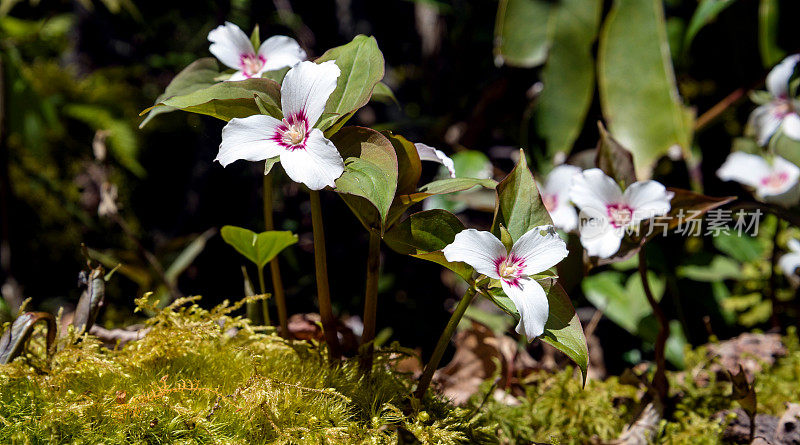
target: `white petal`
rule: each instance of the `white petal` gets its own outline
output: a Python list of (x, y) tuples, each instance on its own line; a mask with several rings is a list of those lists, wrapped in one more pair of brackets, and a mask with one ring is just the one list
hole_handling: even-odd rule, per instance
[(533, 279), (525, 278), (518, 280), (517, 285), (508, 284), (501, 279), (501, 286), (508, 297), (513, 301), (516, 308), (520, 315), (520, 320), (516, 328), (516, 332), (525, 335), (529, 342), (542, 334), (549, 315), (549, 305), (547, 297), (544, 290), (540, 284)]
[(544, 191), (552, 195), (558, 196), (559, 206), (563, 200), (564, 201), (569, 200), (569, 195), (575, 176), (581, 172), (580, 168), (576, 166), (566, 164), (562, 164), (554, 168), (547, 176), (544, 185)]
[(416, 148), (421, 161), (432, 161), (444, 165), (447, 169), (452, 179), (456, 177), (454, 162), (440, 150), (422, 143), (415, 143), (415, 148)]
[(596, 167), (575, 175), (573, 180), (573, 184), (570, 190), (570, 199), (574, 203), (581, 209), (588, 212), (603, 214), (606, 213), (607, 204), (619, 203), (622, 199), (623, 194), (616, 182), (601, 170)]
[(790, 138), (794, 140), (800, 141), (800, 116), (795, 113), (791, 113), (784, 117), (781, 128), (784, 134)]
[(790, 239), (787, 243), (787, 247), (793, 252), (798, 253), (800, 253), (800, 240), (796, 239)]
[(294, 39), (286, 36), (272, 36), (263, 42), (259, 47), (258, 54), (264, 57), (266, 61), (261, 71), (270, 71), (293, 66), (307, 58), (307, 54)]
[(632, 223), (634, 223), (668, 213), (671, 207), (670, 202), (675, 193), (668, 192), (664, 186), (656, 181), (650, 180), (633, 183), (624, 192), (625, 199), (633, 211)]
[(772, 136), (780, 127), (782, 120), (776, 108), (778, 106), (775, 101), (758, 107), (749, 115), (747, 126), (752, 129), (759, 145), (763, 146), (767, 144)]
[(237, 71), (233, 74), (227, 79), (224, 80), (226, 81), (238, 81), (245, 80), (249, 78), (242, 70), (238, 70), (240, 71)]
[(800, 54), (796, 54), (787, 57), (772, 69), (767, 76), (766, 81), (766, 85), (769, 92), (774, 96), (780, 98), (784, 98), (788, 97), (789, 80), (794, 72), (795, 67), (800, 59)]
[(532, 275), (540, 273), (556, 265), (568, 255), (566, 244), (555, 231), (553, 226), (546, 225), (535, 227), (524, 234), (515, 242), (511, 250), (511, 255), (524, 259), (524, 264), (522, 273), (525, 275)]
[(255, 51), (250, 40), (247, 36), (239, 27), (234, 24), (229, 22), (224, 23), (208, 33), (208, 40), (212, 43), (209, 48), (210, 52), (219, 60), (224, 64), (231, 68), (238, 69), (242, 69), (241, 62), (242, 56), (255, 56)]
[(617, 229), (608, 224), (603, 225), (601, 221), (598, 225), (592, 226), (582, 225), (580, 235), (581, 243), (586, 250), (588, 255), (604, 259), (613, 256), (619, 249), (624, 232), (623, 230)]
[(321, 64), (307, 61), (299, 63), (287, 72), (281, 88), (281, 100), (283, 114), (288, 118), (302, 113), (307, 120), (309, 127), (313, 127), (323, 112), (327, 101), (329, 97), (336, 87), (337, 79), (341, 73), (334, 61), (328, 61)]
[(457, 234), (453, 242), (445, 247), (442, 251), (447, 261), (454, 262), (463, 262), (473, 267), (479, 273), (492, 278), (499, 278), (497, 271), (497, 265), (501, 260), (507, 256), (507, 252), (502, 242), (489, 232), (472, 229), (466, 229)]
[(305, 147), (292, 150), (286, 149), (281, 152), (281, 163), (286, 173), (293, 181), (302, 183), (314, 190), (321, 190), (327, 186), (334, 187), (336, 179), (340, 177), (344, 170), (344, 163), (339, 152), (332, 142), (325, 138), (319, 129), (313, 129), (306, 140)]
[(795, 274), (795, 270), (800, 266), (800, 253), (796, 253), (792, 252), (783, 255), (779, 260), (778, 264), (780, 268), (786, 276), (791, 276)]
[(551, 218), (553, 221), (554, 226), (567, 232), (575, 230), (578, 225), (578, 215), (574, 207), (568, 203), (559, 202), (554, 210), (550, 214)]
[(763, 179), (769, 176), (771, 169), (769, 165), (765, 159), (759, 156), (741, 152), (734, 152), (729, 155), (724, 163), (717, 171), (717, 176), (724, 181), (735, 181), (753, 187), (758, 187)]
[(219, 152), (215, 160), (219, 162), (224, 167), (237, 160), (259, 161), (278, 156), (283, 150), (274, 139), (277, 133), (276, 129), (282, 122), (270, 116), (262, 115), (255, 115), (244, 118), (234, 118), (222, 129), (222, 139)]

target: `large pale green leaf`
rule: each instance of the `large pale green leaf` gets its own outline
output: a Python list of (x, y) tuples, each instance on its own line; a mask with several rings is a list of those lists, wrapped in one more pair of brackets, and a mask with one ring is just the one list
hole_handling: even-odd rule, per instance
[(336, 88), (329, 98), (322, 117), (316, 126), (324, 131), (335, 123), (339, 118), (357, 110), (368, 103), (375, 87), (384, 75), (384, 60), (375, 38), (362, 35), (358, 35), (349, 43), (329, 50), (316, 60), (317, 64), (334, 59), (341, 71)]
[[(199, 59), (188, 66), (175, 76), (161, 95), (155, 101), (156, 105), (169, 98), (177, 96), (184, 95), (206, 88), (218, 83), (216, 79), (220, 74), (216, 59), (211, 57)], [(166, 106), (162, 106), (151, 109), (149, 113), (138, 128), (142, 128), (156, 116), (166, 112), (174, 111), (177, 108)]]
[(549, 306), (549, 316), (545, 325), (544, 332), (540, 339), (564, 353), (578, 365), (581, 370), (584, 384), (587, 378), (588, 360), (588, 349), (585, 336), (580, 321), (570, 300), (563, 287), (551, 278), (548, 284), (543, 283), (547, 295)]
[(446, 211), (437, 209), (412, 214), (408, 218), (389, 229), (384, 236), (384, 241), (389, 247), (397, 252), (437, 263), (453, 271), (466, 280), (470, 281), (474, 271), (472, 267), (460, 262), (448, 262), (441, 251), (444, 247), (453, 242), (456, 235), (465, 229), (463, 223), (454, 215)]
[(546, 64), (542, 72), (543, 89), (536, 100), (537, 106), (534, 118), (539, 135), (545, 140), (548, 154), (553, 155), (559, 152), (569, 153), (582, 128), (594, 94), (595, 68), (592, 49), (599, 27), (603, 2), (599, 0), (562, 0), (552, 3), (552, 31), (551, 44)]
[(541, 200), (540, 194), (534, 178), (527, 165), (524, 152), (520, 151), (520, 159), (518, 163), (508, 176), (499, 183), (496, 188), (497, 198), (497, 204), (492, 225), (492, 232), (500, 239), (500, 225), (505, 226), (515, 241), (517, 240), (531, 228), (542, 225), (553, 224), (550, 216)]
[[(639, 335), (639, 325), (646, 317), (652, 314), (652, 309), (647, 300), (638, 274), (631, 275), (625, 285), (622, 284), (625, 280), (624, 274), (614, 271), (607, 271), (587, 277), (583, 280), (582, 289), (588, 300), (613, 322), (634, 335)], [(655, 299), (660, 301), (664, 290), (664, 280), (648, 271), (648, 279)]]
[(552, 2), (544, 0), (501, 0), (498, 9), (495, 26), (495, 46), (494, 50), (496, 65), (506, 64), (521, 67), (533, 67), (543, 64), (546, 59), (551, 36), (549, 32), (549, 23), (552, 23), (551, 16)]
[[(271, 110), (280, 110), (280, 85), (275, 81), (265, 78), (253, 78), (240, 81), (231, 81), (219, 82), (213, 85), (187, 93), (167, 98), (144, 112), (157, 110), (162, 107), (207, 115), (226, 121), (235, 118), (242, 118), (261, 113), (261, 111), (254, 98), (256, 94)], [(283, 116), (272, 116), (278, 118)]]
[(761, 55), (762, 63), (765, 68), (770, 68), (779, 62), (786, 54), (778, 45), (779, 4), (778, 0), (760, 0), (758, 19), (758, 26), (759, 48)]
[(658, 158), (666, 154), (670, 147), (677, 145), (686, 152), (691, 144), (694, 114), (683, 105), (678, 94), (665, 27), (663, 7), (661, 0), (615, 0), (600, 34), (598, 57), (598, 81), (602, 110), (612, 136), (633, 153), (638, 178), (650, 178), (650, 170)]
[(335, 189), (367, 229), (384, 229), (386, 219), (397, 189), (398, 179), (398, 159), (392, 144), (385, 136), (371, 129), (359, 127), (347, 127), (336, 133), (331, 139), (345, 160), (345, 170), (341, 177), (337, 179)]
[(288, 231), (270, 231), (258, 233), (239, 227), (227, 225), (221, 229), (221, 235), (224, 241), (230, 245), (249, 260), (254, 263), (261, 269), (267, 264), (285, 248), (294, 244), (299, 240), (297, 236)]

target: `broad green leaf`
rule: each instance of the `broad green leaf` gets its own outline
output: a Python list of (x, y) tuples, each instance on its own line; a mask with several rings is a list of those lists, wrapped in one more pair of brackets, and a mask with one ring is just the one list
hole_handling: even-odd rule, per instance
[(515, 241), (533, 227), (553, 224), (550, 216), (541, 200), (540, 194), (533, 176), (528, 168), (524, 152), (520, 151), (520, 159), (518, 163), (508, 176), (499, 183), (496, 188), (497, 198), (497, 203), (491, 231), (499, 238), (500, 234), (499, 228), (501, 224), (505, 226)]
[(542, 72), (543, 89), (536, 100), (537, 107), (534, 118), (539, 135), (545, 140), (548, 152), (551, 156), (557, 153), (569, 153), (581, 131), (594, 94), (595, 76), (595, 66), (592, 49), (599, 28), (603, 0), (561, 0), (552, 4), (552, 40), (546, 64)]
[[(189, 65), (174, 77), (167, 87), (164, 93), (159, 96), (155, 102), (156, 105), (171, 97), (185, 95), (211, 86), (219, 82), (215, 79), (220, 75), (218, 64), (216, 59), (212, 57), (207, 57), (198, 60)], [(157, 115), (166, 112), (175, 111), (175, 107), (161, 106), (163, 107), (152, 108), (147, 116), (140, 124), (139, 128), (143, 127)]]
[(466, 191), (478, 186), (489, 189), (493, 189), (497, 186), (497, 182), (491, 179), (463, 178), (448, 178), (429, 183), (419, 188), (417, 192), (405, 195), (401, 195), (397, 196), (392, 204), (387, 221), (387, 225), (391, 225), (401, 217), (405, 211), (415, 204), (420, 202), (432, 196)]
[(501, 0), (498, 9), (494, 31), (495, 41), (494, 53), (496, 65), (506, 64), (519, 67), (533, 67), (543, 64), (547, 58), (551, 35), (549, 31), (552, 22), (551, 17), (552, 2), (541, 0)]
[(765, 251), (758, 239), (745, 234), (741, 236), (734, 232), (727, 234), (723, 232), (713, 237), (713, 244), (719, 250), (740, 262), (751, 262), (763, 258)]
[(685, 278), (697, 281), (713, 283), (728, 279), (738, 279), (742, 277), (741, 264), (735, 260), (725, 256), (718, 255), (713, 257), (712, 261), (707, 265), (690, 265), (680, 266), (676, 269), (676, 273), (679, 278)]
[(772, 137), (770, 143), (771, 147), (777, 155), (782, 157), (796, 165), (800, 165), (800, 142), (791, 138), (780, 132)]
[(416, 213), (411, 215), (403, 221), (393, 226), (384, 236), (384, 241), (389, 247), (397, 252), (437, 263), (453, 271), (464, 279), (470, 281), (474, 270), (464, 263), (447, 261), (441, 251), (444, 247), (453, 242), (456, 235), (465, 229), (464, 225), (454, 214), (441, 210), (431, 210)]
[(414, 144), (402, 136), (396, 135), (389, 131), (385, 131), (381, 133), (391, 142), (395, 150), (398, 163), (398, 177), (397, 194), (407, 194), (412, 193), (416, 190), (421, 174), (421, 162), (418, 153)]
[(650, 178), (650, 170), (658, 158), (666, 154), (670, 147), (677, 145), (685, 151), (689, 150), (692, 137), (694, 116), (692, 111), (683, 106), (677, 88), (666, 35), (663, 7), (661, 0), (615, 0), (601, 32), (598, 54), (598, 82), (602, 111), (612, 136), (633, 153), (637, 176), (641, 179)]
[(344, 116), (357, 110), (368, 103), (375, 87), (384, 75), (384, 60), (375, 38), (362, 35), (358, 35), (349, 43), (342, 46), (330, 49), (314, 62), (319, 63), (334, 60), (341, 71), (336, 88), (329, 98), (324, 111), (328, 116), (323, 116), (317, 126), (323, 131), (334, 124), (339, 117)]
[(569, 298), (562, 286), (551, 278), (549, 286), (544, 286), (547, 295), (549, 306), (549, 316), (544, 328), (544, 332), (540, 339), (564, 353), (578, 365), (581, 370), (584, 385), (587, 377), (588, 361), (588, 348), (581, 323)]
[(598, 123), (600, 138), (596, 151), (595, 163), (604, 173), (615, 180), (621, 187), (624, 190), (630, 185), (636, 182), (636, 174), (632, 154), (624, 147), (611, 137), (606, 130), (602, 123)]
[(239, 227), (227, 225), (221, 229), (221, 235), (224, 241), (233, 247), (241, 254), (260, 268), (262, 268), (267, 264), (285, 248), (298, 242), (298, 237), (288, 231), (270, 231), (258, 233)]
[(397, 189), (398, 173), (398, 162), (393, 145), (385, 136), (371, 129), (359, 127), (348, 127), (335, 134), (331, 139), (345, 160), (345, 170), (341, 177), (337, 179), (335, 189), (368, 230), (377, 229), (383, 231), (388, 213)]
[[(652, 314), (652, 309), (647, 300), (638, 274), (633, 274), (628, 278), (627, 283), (623, 285), (625, 274), (614, 271), (606, 271), (586, 278), (582, 284), (583, 291), (589, 301), (616, 324), (634, 335), (640, 335), (639, 324), (647, 317)], [(648, 279), (655, 299), (660, 301), (664, 290), (664, 281), (652, 272), (648, 272)]]
[(761, 55), (762, 63), (765, 68), (770, 68), (779, 62), (784, 58), (786, 53), (778, 46), (779, 0), (760, 0), (759, 6), (758, 23), (758, 36), (759, 48)]
[(280, 69), (269, 71), (264, 72), (261, 77), (269, 79), (274, 81), (278, 83), (278, 84), (282, 84), (284, 78), (288, 71), (289, 71), (290, 67), (285, 67)]
[[(168, 107), (194, 113), (208, 115), (226, 121), (235, 118), (242, 118), (261, 113), (253, 97), (257, 95), (269, 105), (269, 109), (280, 109), (280, 84), (266, 78), (253, 78), (240, 81), (230, 81), (219, 82), (211, 86), (193, 91), (189, 93), (170, 97), (160, 102), (150, 109), (142, 111), (157, 110), (161, 107)], [(282, 116), (272, 116), (278, 118)]]
[(719, 14), (725, 9), (733, 4), (737, 0), (700, 0), (700, 1), (691, 19), (685, 34), (683, 42), (684, 51), (689, 51), (694, 38), (701, 29), (708, 24), (714, 21)]
[[(485, 154), (476, 150), (465, 150), (456, 153), (451, 157), (454, 163), (455, 173), (457, 178), (491, 178), (493, 166), (491, 162)], [(435, 195), (426, 200), (424, 209), (430, 209), (437, 208), (449, 211), (453, 213), (458, 213), (465, 210), (470, 207), (470, 203), (477, 204), (482, 200), (474, 199), (470, 200), (467, 196), (476, 193), (485, 193), (489, 195), (491, 201), (489, 209), (493, 208), (494, 202), (494, 197), (491, 192), (478, 189), (457, 195)], [(442, 165), (437, 173), (437, 178), (445, 179), (449, 177), (449, 171)]]
[(166, 280), (172, 283), (177, 282), (178, 277), (189, 267), (204, 249), (208, 240), (216, 233), (216, 229), (210, 229), (194, 238), (175, 259), (166, 270), (164, 274)]

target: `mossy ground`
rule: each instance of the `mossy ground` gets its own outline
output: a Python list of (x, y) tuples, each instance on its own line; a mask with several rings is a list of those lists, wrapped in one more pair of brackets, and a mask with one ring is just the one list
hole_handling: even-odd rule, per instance
[[(142, 339), (113, 352), (102, 347), (97, 340), (85, 335), (76, 345), (70, 335), (60, 340), (58, 352), (47, 362), (35, 339), (29, 347), (31, 353), (0, 369), (0, 443), (480, 443), (512, 442), (584, 443), (593, 438), (614, 439), (630, 419), (636, 403), (637, 390), (613, 377), (603, 381), (590, 381), (584, 390), (570, 368), (555, 374), (541, 372), (527, 377), (525, 388), (527, 398), (519, 406), (508, 406), (478, 393), (467, 407), (457, 408), (431, 394), (418, 406), (407, 397), (414, 384), (409, 376), (388, 371), (392, 351), (383, 350), (370, 377), (362, 376), (354, 359), (330, 368), (323, 350), (315, 343), (285, 341), (274, 335), (254, 330), (244, 319), (230, 315), (235, 307), (221, 306), (208, 312), (190, 300), (157, 313), (150, 321), (151, 331)], [(712, 379), (702, 387), (676, 374), (672, 376), (673, 392), (684, 395), (669, 420), (661, 423), (660, 441), (667, 443), (719, 443), (721, 427), (710, 419), (714, 412), (731, 407), (730, 384)], [(792, 334), (788, 343), (790, 354), (757, 380), (760, 412), (781, 414), (784, 401), (798, 401), (800, 370), (800, 349)], [(699, 370), (703, 352), (697, 351), (690, 362)]]

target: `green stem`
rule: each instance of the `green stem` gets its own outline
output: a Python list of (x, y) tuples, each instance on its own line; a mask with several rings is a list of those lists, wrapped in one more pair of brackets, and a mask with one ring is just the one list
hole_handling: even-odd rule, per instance
[(381, 238), (379, 232), (372, 230), (370, 232), (367, 264), (365, 300), (363, 318), (362, 349), (362, 355), (360, 363), (363, 372), (368, 373), (372, 370), (374, 345), (372, 343), (375, 337), (376, 331), (376, 323), (378, 296), (378, 287), (380, 263), (380, 248)]
[(315, 190), (310, 190), (310, 199), (312, 219), (317, 289), (320, 314), (327, 345), (329, 350), (329, 357), (331, 361), (340, 358), (340, 350), (336, 328), (336, 322), (333, 313), (331, 303), (327, 269), (325, 239), (320, 199), (319, 192)]
[(475, 285), (471, 285), (462, 298), (455, 309), (437, 343), (433, 353), (423, 372), (414, 395), (418, 399), (422, 399), (431, 382), (434, 373), (438, 366), (451, 339), (455, 332), (457, 326), (476, 293)]
[(653, 295), (647, 277), (647, 265), (645, 247), (645, 243), (642, 243), (638, 254), (639, 258), (638, 270), (642, 283), (645, 296), (655, 315), (659, 325), (659, 329), (657, 335), (654, 347), (656, 369), (653, 378), (652, 385), (656, 392), (661, 403), (665, 402), (667, 398), (669, 390), (669, 384), (665, 374), (666, 368), (666, 359), (665, 355), (666, 343), (670, 334), (670, 326), (665, 314)]
[[(277, 255), (270, 263), (270, 267), (274, 297), (277, 308), (280, 327), (280, 332), (283, 337), (288, 336), (288, 319), (284, 289), (281, 276), (279, 261)], [(272, 206), (273, 188), (273, 182), (272, 175), (264, 175), (263, 182), (263, 210), (265, 230), (268, 231), (274, 230), (273, 210)]]
[[(267, 299), (261, 299), (262, 308), (262, 312), (265, 326), (271, 325), (271, 319), (269, 313), (268, 303)], [(266, 289), (265, 285), (264, 272), (262, 267), (258, 267), (258, 275), (261, 294), (266, 294)]]

